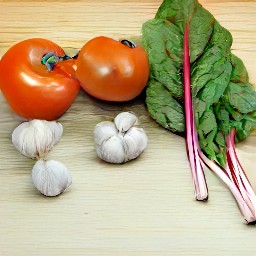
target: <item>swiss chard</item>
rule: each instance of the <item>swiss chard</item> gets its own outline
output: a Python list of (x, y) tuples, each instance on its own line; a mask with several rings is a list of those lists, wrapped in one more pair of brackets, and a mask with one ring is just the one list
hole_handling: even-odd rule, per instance
[[(223, 176), (216, 172), (221, 178), (225, 177), (224, 182), (228, 185), (230, 181), (235, 185), (231, 190), (234, 195), (239, 194), (244, 202), (238, 204), (247, 221), (252, 222), (256, 220), (255, 208), (253, 203), (252, 211), (246, 215), (243, 206), (248, 203), (245, 194), (242, 190), (241, 183), (236, 182), (235, 173), (241, 172), (246, 177), (241, 167), (237, 169), (233, 166), (240, 166), (236, 156), (230, 161), (230, 152), (235, 155), (234, 144), (230, 143), (232, 135), (238, 141), (245, 139), (256, 126), (256, 92), (248, 80), (248, 74), (242, 61), (231, 53), (232, 35), (216, 21), (214, 17), (195, 0), (165, 0), (159, 8), (155, 18), (143, 24), (142, 34), (143, 44), (148, 54), (151, 72), (147, 88), (146, 102), (150, 115), (163, 127), (177, 133), (186, 133), (188, 156), (190, 162), (195, 189), (196, 199), (201, 200), (207, 200), (208, 196), (206, 183), (200, 161), (212, 166), (206, 159), (210, 161), (226, 174)], [(250, 198), (253, 202), (256, 198), (254, 194)], [(250, 187), (249, 182), (246, 186)]]

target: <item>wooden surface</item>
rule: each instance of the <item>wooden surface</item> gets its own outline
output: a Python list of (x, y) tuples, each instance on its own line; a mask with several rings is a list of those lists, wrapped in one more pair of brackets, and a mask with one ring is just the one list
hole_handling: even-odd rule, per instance
[[(47, 157), (62, 162), (69, 168), (73, 178), (73, 184), (67, 192), (57, 198), (47, 198), (40, 195), (31, 184), (31, 169), (35, 162), (20, 155), (14, 148), (10, 139), (11, 133), (21, 120), (11, 112), (2, 95), (0, 97), (0, 182), (0, 256), (83, 255), (93, 256), (164, 255), (194, 255), (255, 256), (256, 227), (245, 225), (233, 198), (222, 182), (210, 172), (206, 172), (210, 197), (208, 203), (200, 203), (194, 200), (190, 170), (186, 155), (184, 139), (164, 130), (151, 120), (141, 100), (115, 106), (107, 103), (101, 103), (88, 97), (82, 92), (69, 110), (60, 120), (64, 127), (64, 134), (60, 142)], [(157, 0), (130, 0), (44, 1), (0, 0), (0, 56), (13, 44), (26, 38), (41, 37), (50, 39), (65, 47), (74, 47), (79, 48), (90, 38), (99, 35), (130, 37), (139, 36), (142, 23), (153, 17), (161, 1)], [(118, 113), (125, 110), (135, 112), (149, 137), (148, 147), (141, 157), (124, 165), (112, 165), (104, 163), (96, 158), (92, 134), (93, 128), (98, 122), (111, 119)], [(243, 59), (248, 70), (252, 83), (256, 84), (256, 1), (245, 1), (203, 0), (202, 4), (213, 13), (220, 23), (232, 32), (234, 39), (233, 48), (235, 53)], [(256, 136), (252, 136), (238, 146), (238, 153), (255, 190), (256, 188), (256, 172), (255, 168), (256, 146)]]

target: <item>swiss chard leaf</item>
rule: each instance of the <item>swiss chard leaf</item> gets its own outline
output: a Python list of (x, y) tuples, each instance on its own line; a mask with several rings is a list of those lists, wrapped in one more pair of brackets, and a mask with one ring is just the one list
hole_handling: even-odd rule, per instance
[(161, 83), (153, 79), (152, 78), (149, 82), (150, 85), (147, 90), (147, 98), (148, 110), (153, 118), (161, 125), (165, 128), (173, 131), (174, 132), (181, 132), (185, 130), (184, 125), (184, 118), (183, 107)]
[[(151, 70), (150, 77), (164, 85), (168, 91), (172, 94), (174, 98), (181, 99), (183, 98), (183, 81), (181, 73), (183, 62), (183, 46), (182, 37), (181, 33), (175, 25), (166, 20), (158, 20), (156, 19), (147, 24), (146, 30), (151, 31), (148, 35), (148, 39), (143, 42), (148, 51), (150, 66)], [(169, 40), (170, 37), (175, 40)], [(173, 86), (174, 83), (177, 86)]]
[(249, 79), (247, 70), (246, 69), (242, 60), (233, 54), (231, 56), (231, 62), (233, 69), (232, 67), (231, 81), (235, 83), (238, 82), (248, 83)]
[(248, 74), (242, 61), (231, 53), (232, 35), (216, 21), (214, 17), (195, 0), (164, 0), (154, 19), (150, 20), (143, 24), (142, 33), (143, 44), (148, 54), (149, 58), (151, 73), (147, 89), (146, 104), (150, 114), (160, 125), (175, 132), (184, 132), (185, 122), (183, 111), (183, 43), (185, 25), (189, 22), (190, 26), (189, 42), (190, 48), (191, 84), (196, 126), (199, 138), (199, 144), (208, 157), (216, 161), (224, 167), (226, 155), (225, 143), (222, 141), (233, 127), (237, 130), (236, 137), (237, 141), (245, 139), (256, 126), (256, 93), (253, 87), (248, 81)]
[(256, 108), (256, 92), (253, 87), (249, 83), (245, 83), (239, 82), (238, 83), (230, 82), (225, 93), (231, 106), (235, 109), (239, 111), (240, 113), (245, 114), (249, 113), (255, 110)]

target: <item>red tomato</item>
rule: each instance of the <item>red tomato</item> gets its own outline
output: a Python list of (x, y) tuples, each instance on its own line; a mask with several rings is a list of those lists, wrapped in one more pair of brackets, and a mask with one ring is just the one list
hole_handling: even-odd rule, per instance
[(114, 40), (114, 39), (101, 36), (92, 39), (83, 46), (78, 55), (76, 76), (80, 83), (82, 88), (89, 94), (99, 99), (119, 102), (131, 100), (140, 94), (146, 85), (149, 74), (149, 65), (147, 55), (145, 51), (142, 47), (136, 46), (127, 40), (119, 41)]
[(70, 75), (71, 77), (76, 79), (76, 71), (77, 67), (76, 63), (76, 59), (68, 59), (64, 61), (57, 62), (54, 67), (54, 70), (59, 72), (63, 72)]
[[(18, 43), (10, 48), (4, 55), (1, 60), (0, 77), (0, 87), (11, 108), (19, 115), (28, 119), (36, 119), (55, 120), (65, 113), (75, 99), (79, 91), (80, 87), (79, 82), (68, 74), (69, 73), (64, 71), (68, 68), (55, 68), (51, 71), (48, 71), (45, 65), (41, 64), (41, 60), (44, 55), (51, 52), (58, 56), (64, 56), (65, 54), (62, 48), (49, 40), (38, 38), (33, 38)], [(61, 64), (65, 67), (65, 61)]]

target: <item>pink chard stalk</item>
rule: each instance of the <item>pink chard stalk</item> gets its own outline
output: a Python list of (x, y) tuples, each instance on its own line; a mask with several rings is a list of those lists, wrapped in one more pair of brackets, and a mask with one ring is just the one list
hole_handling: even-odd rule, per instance
[(246, 175), (238, 159), (235, 149), (235, 133), (237, 132), (233, 128), (228, 135), (226, 139), (226, 143), (227, 153), (226, 152), (227, 159), (227, 163), (225, 168), (220, 166), (216, 163), (207, 158), (204, 154), (201, 153), (201, 158), (208, 167), (210, 169), (218, 176), (222, 179), (222, 180), (229, 188), (235, 198), (240, 209), (241, 213), (248, 224), (256, 225), (256, 196)]
[(256, 224), (256, 196), (248, 179), (238, 159), (235, 149), (235, 138), (236, 130), (232, 129), (226, 138), (226, 160), (227, 164), (224, 168), (215, 162), (206, 157), (201, 150), (198, 141), (198, 136), (194, 119), (193, 106), (191, 91), (190, 76), (190, 65), (189, 42), (189, 24), (187, 24), (184, 33), (184, 67), (183, 71), (184, 79), (184, 102), (185, 108), (186, 130), (186, 144), (188, 157), (190, 164), (192, 173), (192, 177), (195, 189), (195, 195), (197, 200), (204, 201), (208, 200), (208, 191), (203, 168), (203, 163), (221, 179), (228, 187), (236, 200), (242, 214), (248, 225), (249, 224)]
[(202, 201), (207, 201), (208, 197), (208, 190), (205, 178), (205, 176), (201, 160), (199, 156), (201, 150), (198, 143), (198, 137), (195, 123), (194, 118), (192, 97), (191, 95), (190, 72), (190, 64), (189, 41), (189, 25), (187, 24), (184, 34), (184, 66), (183, 70), (184, 82), (184, 101), (185, 109), (186, 131), (186, 143), (187, 153), (192, 173), (192, 178), (195, 190), (195, 196), (197, 200)]

